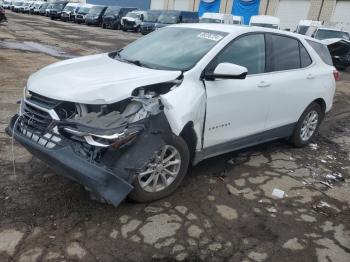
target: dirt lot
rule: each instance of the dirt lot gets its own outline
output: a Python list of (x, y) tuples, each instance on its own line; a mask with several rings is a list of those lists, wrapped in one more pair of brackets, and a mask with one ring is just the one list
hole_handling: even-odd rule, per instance
[[(136, 204), (126, 200), (117, 208), (90, 200), (89, 195), (81, 186), (54, 173), (50, 168), (32, 156), (14, 142), (4, 133), (9, 117), (18, 110), (17, 100), (21, 99), (23, 87), (29, 75), (40, 68), (71, 55), (84, 55), (114, 50), (137, 38), (136, 34), (64, 23), (40, 17), (9, 13), (9, 24), (0, 26), (0, 46), (9, 46), (26, 41), (50, 45), (60, 49), (58, 57), (38, 52), (0, 48), (0, 234), (0, 261), (167, 261), (178, 260), (201, 261), (350, 261), (350, 73), (344, 73), (338, 85), (334, 108), (323, 123), (320, 134), (311, 146), (304, 149), (293, 148), (283, 140), (214, 158), (191, 168), (181, 187), (171, 196), (163, 200), (148, 204)], [(273, 196), (272, 192), (276, 188), (286, 192), (282, 200)], [(329, 176), (338, 174), (345, 178), (334, 180)], [(15, 159), (15, 171), (13, 167), (13, 155)]]

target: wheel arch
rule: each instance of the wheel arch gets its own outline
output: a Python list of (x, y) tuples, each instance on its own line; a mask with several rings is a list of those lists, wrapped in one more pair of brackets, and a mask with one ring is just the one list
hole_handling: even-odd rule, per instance
[(322, 98), (318, 98), (316, 99), (311, 103), (315, 103), (318, 104), (321, 108), (322, 111), (325, 115), (326, 109), (326, 103), (324, 99)]
[(197, 142), (197, 137), (196, 133), (194, 129), (194, 125), (192, 121), (189, 121), (184, 127), (180, 133), (180, 137), (182, 137), (185, 141), (188, 147), (188, 148), (190, 155), (190, 160), (191, 162), (193, 158), (195, 153)]

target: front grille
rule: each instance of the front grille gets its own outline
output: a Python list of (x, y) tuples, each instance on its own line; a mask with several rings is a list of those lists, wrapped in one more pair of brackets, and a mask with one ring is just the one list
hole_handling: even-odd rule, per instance
[(61, 101), (55, 100), (38, 94), (31, 92), (30, 93), (30, 98), (27, 98), (28, 101), (39, 105), (40, 106), (49, 109), (51, 109), (57, 106), (61, 103)]
[(28, 126), (40, 132), (46, 132), (53, 120), (48, 112), (44, 110), (38, 108), (28, 103), (23, 102), (23, 112), (22, 116)]
[(22, 114), (17, 120), (14, 128), (25, 136), (27, 137), (34, 142), (38, 144), (47, 148), (51, 149), (63, 146), (63, 141), (61, 137), (52, 130), (48, 130), (44, 133), (40, 132), (36, 129), (31, 126), (33, 125), (28, 124), (28, 120)]
[(123, 23), (125, 25), (131, 27), (135, 26), (135, 22), (134, 21), (124, 20)]

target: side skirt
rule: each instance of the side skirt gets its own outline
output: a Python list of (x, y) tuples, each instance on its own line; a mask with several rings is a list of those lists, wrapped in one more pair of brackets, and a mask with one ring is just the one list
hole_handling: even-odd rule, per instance
[(293, 123), (280, 127), (269, 130), (256, 134), (245, 137), (209, 147), (208, 147), (196, 152), (193, 162), (193, 166), (197, 164), (203, 160), (209, 158), (223, 154), (245, 148), (259, 144), (270, 141), (291, 136), (295, 127), (296, 123)]

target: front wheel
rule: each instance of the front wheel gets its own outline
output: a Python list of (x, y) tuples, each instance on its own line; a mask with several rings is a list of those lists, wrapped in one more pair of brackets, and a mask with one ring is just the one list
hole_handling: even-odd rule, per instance
[(153, 160), (151, 160), (143, 172), (140, 172), (134, 182), (134, 190), (128, 195), (133, 200), (139, 202), (145, 202), (154, 201), (165, 197), (174, 192), (186, 175), (189, 163), (190, 155), (186, 142), (180, 137), (173, 135), (168, 135), (163, 137), (165, 144)]
[(300, 118), (290, 139), (290, 141), (294, 146), (299, 147), (304, 147), (310, 143), (317, 133), (320, 125), (324, 117), (324, 114), (319, 104), (315, 103), (311, 103), (305, 110)]

